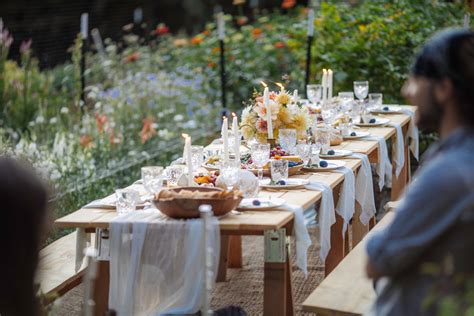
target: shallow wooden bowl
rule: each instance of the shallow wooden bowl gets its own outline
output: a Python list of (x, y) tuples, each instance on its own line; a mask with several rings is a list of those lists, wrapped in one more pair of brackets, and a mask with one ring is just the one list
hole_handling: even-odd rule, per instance
[[(223, 199), (196, 199), (182, 198), (184, 199), (160, 200), (154, 200), (153, 203), (161, 212), (170, 217), (179, 219), (196, 218), (200, 218), (199, 206), (206, 204), (211, 206), (215, 216), (221, 216), (227, 214), (238, 206), (243, 198)], [(223, 191), (222, 189), (209, 187), (177, 187), (179, 188), (165, 189), (166, 190), (171, 190), (179, 193), (182, 190), (207, 192), (212, 191)]]

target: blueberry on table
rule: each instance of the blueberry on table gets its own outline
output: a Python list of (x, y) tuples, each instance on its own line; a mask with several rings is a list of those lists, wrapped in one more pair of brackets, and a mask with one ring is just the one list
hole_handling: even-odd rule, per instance
[(297, 166), (297, 163), (293, 161), (289, 161), (288, 165), (289, 167), (293, 167)]
[(389, 111), (389, 107), (385, 106), (387, 107), (383, 107), (384, 112), (385, 111)]
[(328, 166), (328, 162), (323, 160), (322, 161), (321, 160), (319, 164), (320, 166), (320, 167), (324, 168)]
[(356, 132), (353, 132), (349, 135), (352, 136), (356, 136), (357, 135)]
[(254, 206), (260, 206), (261, 204), (261, 202), (260, 201), (256, 199), (257, 200), (253, 200), (252, 203)]
[(278, 185), (286, 185), (286, 182), (284, 180), (280, 180), (275, 183)]
[(373, 119), (370, 119), (369, 123), (372, 124), (376, 123), (376, 119), (372, 118)]
[(326, 153), (329, 155), (335, 155), (335, 151), (334, 150), (330, 150)]

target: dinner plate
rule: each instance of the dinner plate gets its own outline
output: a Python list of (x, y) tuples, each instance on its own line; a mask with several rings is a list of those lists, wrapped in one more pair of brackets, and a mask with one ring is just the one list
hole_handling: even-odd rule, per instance
[(335, 152), (334, 155), (324, 154), (320, 154), (319, 156), (320, 158), (329, 159), (333, 159), (340, 158), (352, 155), (353, 153), (353, 152), (349, 150), (335, 149), (331, 149)]
[(374, 127), (381, 126), (385, 125), (390, 122), (390, 120), (386, 118), (375, 118), (376, 122), (374, 123), (356, 123), (355, 125), (359, 126), (360, 127)]
[(350, 132), (349, 135), (344, 135), (343, 138), (347, 140), (353, 139), (357, 139), (369, 136), (370, 134), (369, 132), (363, 131), (352, 131), (356, 133), (356, 135), (354, 136), (350, 136)]
[(260, 186), (260, 187), (264, 188), (273, 189), (294, 189), (302, 187), (310, 182), (306, 179), (294, 178), (290, 178), (284, 181), (287, 183), (285, 185), (273, 184), (271, 183), (271, 179), (267, 178), (265, 178), (259, 182)]
[[(285, 200), (280, 198), (246, 198), (241, 201), (241, 202), (237, 208), (237, 210), (244, 211), (261, 211), (268, 210), (279, 207), (285, 204)], [(252, 203), (256, 200), (260, 201), (260, 205), (257, 206)]]
[(220, 170), (221, 164), (209, 164), (203, 163), (201, 166), (206, 169), (210, 171), (213, 171)]
[[(402, 113), (402, 110), (400, 106), (394, 105), (383, 105), (383, 106), (371, 109), (370, 112), (376, 114), (398, 114)], [(384, 110), (384, 108), (389, 108), (386, 110)]]
[(345, 166), (346, 162), (341, 160), (329, 160), (327, 161), (328, 165), (327, 167), (313, 166), (309, 166), (304, 168), (305, 171), (316, 172), (332, 170), (334, 170), (342, 167)]

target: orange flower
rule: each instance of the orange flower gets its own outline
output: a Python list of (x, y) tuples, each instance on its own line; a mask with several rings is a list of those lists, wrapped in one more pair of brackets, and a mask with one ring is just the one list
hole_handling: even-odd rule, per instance
[(105, 114), (101, 115), (97, 113), (95, 113), (95, 117), (97, 126), (99, 133), (103, 133), (104, 129), (104, 125), (107, 123), (107, 116)]
[(280, 49), (285, 47), (285, 43), (281, 41), (279, 41), (274, 44), (275, 48), (276, 48)]
[(220, 52), (220, 47), (214, 47), (212, 50), (212, 54), (216, 54)]
[(211, 35), (210, 34), (210, 30), (205, 30), (201, 33), (205, 36)]
[(208, 65), (209, 68), (213, 68), (216, 67), (217, 64), (214, 62), (209, 62)]
[(92, 144), (93, 139), (92, 136), (88, 135), (81, 135), (80, 138), (80, 146), (87, 149), (93, 147), (93, 142)]
[(138, 52), (134, 52), (136, 53), (133, 53), (129, 55), (125, 58), (124, 63), (128, 63), (137, 61), (140, 57), (140, 54)]
[(165, 24), (161, 23), (156, 27), (156, 28), (154, 32), (157, 36), (163, 35), (169, 33), (169, 29)]
[(252, 30), (252, 34), (254, 38), (259, 38), (263, 32), (263, 30), (259, 28), (256, 28)]
[(143, 144), (157, 134), (156, 130), (155, 130), (152, 125), (153, 123), (153, 119), (150, 117), (148, 117), (143, 120), (143, 125), (140, 136), (141, 136), (141, 140), (142, 144)]
[(295, 6), (296, 4), (296, 0), (283, 0), (281, 7), (284, 9), (289, 9)]
[(191, 43), (194, 45), (198, 45), (203, 42), (203, 41), (202, 37), (196, 36), (191, 39)]

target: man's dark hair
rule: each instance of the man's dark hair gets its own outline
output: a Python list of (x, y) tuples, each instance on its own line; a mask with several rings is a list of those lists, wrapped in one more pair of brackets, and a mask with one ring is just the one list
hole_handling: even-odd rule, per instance
[(45, 225), (47, 202), (47, 191), (43, 184), (29, 168), (9, 158), (0, 157), (0, 240), (2, 253), (0, 263), (0, 315), (38, 315), (39, 307), (36, 297), (34, 282), (35, 273), (38, 262), (38, 255), (46, 225)]
[(474, 32), (467, 29), (449, 29), (435, 35), (422, 49), (418, 55), (412, 68), (412, 74), (437, 81), (445, 79), (452, 80), (456, 102), (459, 108), (459, 115), (464, 121), (470, 125), (474, 125)]

